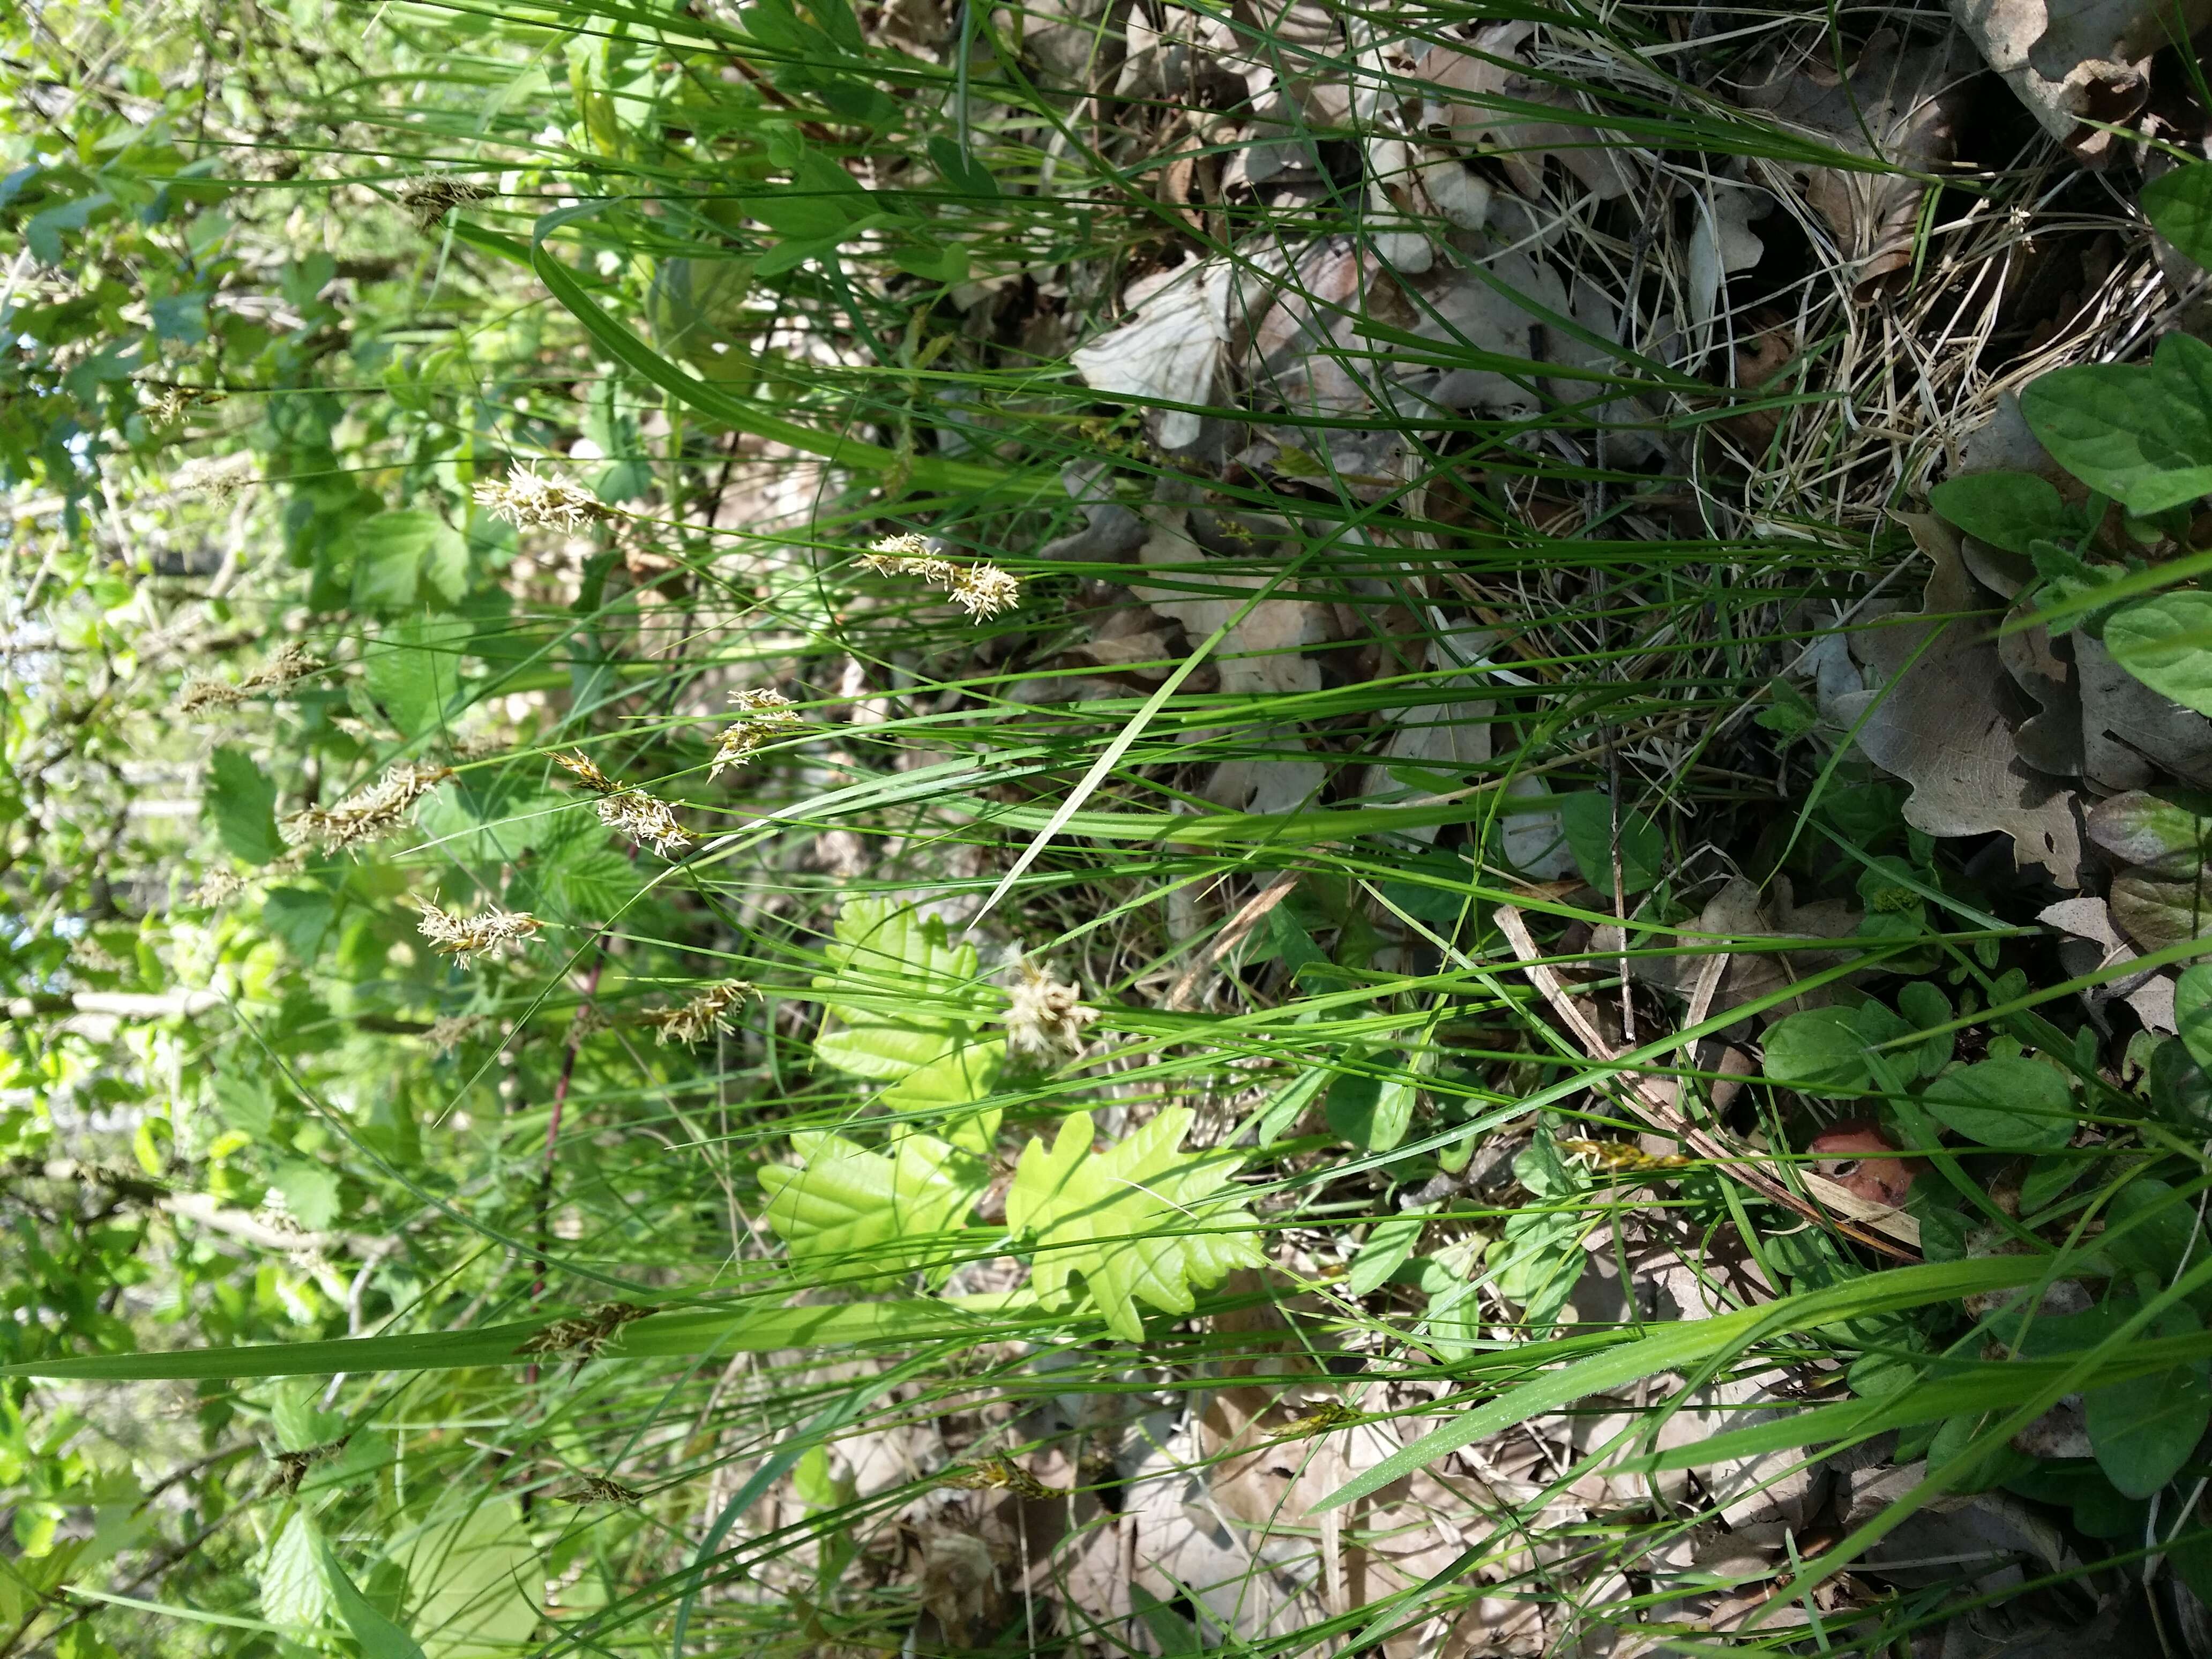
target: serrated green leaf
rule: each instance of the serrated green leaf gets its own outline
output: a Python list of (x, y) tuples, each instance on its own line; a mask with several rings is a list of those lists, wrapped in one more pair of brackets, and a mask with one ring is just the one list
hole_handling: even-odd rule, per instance
[(262, 1615), (271, 1623), (293, 1630), (310, 1629), (320, 1624), (331, 1603), (320, 1565), (319, 1534), (305, 1511), (295, 1508), (270, 1545), (258, 1568), (258, 1580)]
[(1169, 1108), (1111, 1148), (1093, 1152), (1094, 1122), (1087, 1112), (1071, 1113), (1051, 1145), (1036, 1139), (1024, 1150), (1007, 1196), (1007, 1225), (1033, 1252), (1031, 1284), (1048, 1304), (1065, 1297), (1071, 1277), (1080, 1273), (1109, 1330), (1129, 1341), (1143, 1340), (1139, 1300), (1165, 1313), (1188, 1313), (1194, 1305), (1190, 1287), (1210, 1288), (1236, 1267), (1263, 1266), (1255, 1221), (1234, 1195), (1219, 1196), (1231, 1181), (1233, 1158), (1219, 1153), (1181, 1153), (1177, 1150), (1194, 1115), (1187, 1108)]
[[(949, 944), (941, 921), (880, 900), (854, 900), (843, 906), (825, 955), (834, 972), (813, 980), (827, 1012), (842, 1023), (816, 1037), (816, 1058), (840, 1071), (893, 1085), (883, 1097), (884, 1103), (901, 1112), (941, 1112), (980, 1100), (994, 1086), (1004, 1060), (1000, 1044), (983, 1042), (960, 1006), (977, 985), (978, 963), (973, 945)], [(948, 1131), (956, 1142), (987, 1153), (997, 1127), (996, 1109), (955, 1122)], [(867, 1006), (838, 998), (840, 991), (871, 997)]]
[(276, 787), (274, 778), (242, 750), (227, 745), (216, 750), (211, 758), (207, 805), (226, 851), (254, 865), (265, 865), (282, 856), (287, 849), (273, 818)]
[(436, 843), (438, 851), (464, 865), (480, 868), (513, 861), (565, 836), (564, 844), (606, 853), (628, 867), (620, 853), (610, 849), (604, 834), (578, 835), (572, 833), (579, 817), (573, 799), (543, 791), (532, 784), (504, 778), (485, 785), (459, 779), (445, 783), (425, 798), (416, 810), (416, 828)]
[(410, 740), (441, 732), (459, 690), (460, 658), (471, 631), (464, 618), (413, 617), (386, 630), (381, 639), (363, 649), (363, 680), (368, 692), (398, 730)]
[(2189, 503), (2212, 489), (2212, 348), (2183, 333), (2163, 336), (2149, 365), (2080, 365), (2043, 375), (2023, 390), (2020, 406), (2031, 428), (2054, 459), (2092, 489), (2118, 501), (2138, 518)]
[(339, 1615), (360, 1646), (364, 1659), (426, 1659), (423, 1650), (406, 1631), (376, 1609), (352, 1580), (325, 1540), (317, 1540), (319, 1552), (331, 1597)]
[(765, 1217), (796, 1261), (842, 1283), (890, 1284), (897, 1274), (933, 1264), (933, 1277), (941, 1281), (954, 1264), (947, 1260), (947, 1238), (989, 1184), (986, 1165), (941, 1140), (915, 1133), (902, 1137), (889, 1155), (872, 1152), (834, 1133), (805, 1133), (792, 1137), (803, 1166), (768, 1165), (760, 1171), (761, 1185), (770, 1196)]
[(2212, 714), (2212, 594), (2192, 589), (2160, 593), (2118, 608), (2105, 623), (2104, 643), (2114, 660), (2155, 692), (2200, 714)]
[(411, 1626), (423, 1632), (421, 1650), (425, 1659), (510, 1659), (526, 1644), (540, 1617), (536, 1602), (545, 1582), (544, 1566), (509, 1498), (470, 1495), (465, 1511), (434, 1522), (414, 1536), (398, 1555), (406, 1574)]

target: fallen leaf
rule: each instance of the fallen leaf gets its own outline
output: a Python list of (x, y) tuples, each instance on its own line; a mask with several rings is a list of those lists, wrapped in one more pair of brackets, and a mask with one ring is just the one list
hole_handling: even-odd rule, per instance
[[(1601, 202), (1626, 196), (1641, 178), (1623, 144), (1575, 117), (1582, 113), (1568, 90), (1526, 73), (1518, 56), (1536, 26), (1529, 21), (1512, 21), (1480, 27), (1467, 49), (1437, 45), (1423, 56), (1415, 72), (1431, 98), (1431, 108), (1424, 112), (1424, 128), (1448, 130), (1453, 143), (1500, 161), (1516, 189), (1531, 198), (1541, 195), (1545, 159), (1555, 156), (1582, 185)], [(1549, 106), (1568, 118), (1559, 118), (1504, 107), (1513, 104)]]
[(1868, 39), (1847, 77), (1814, 57), (1779, 58), (1763, 82), (1747, 87), (1740, 95), (1747, 105), (1771, 111), (1778, 122), (1841, 150), (1889, 164), (1879, 171), (1799, 166), (1808, 202), (1834, 232), (1838, 250), (1853, 268), (1853, 291), (1863, 298), (1885, 276), (1910, 265), (1924, 185), (1909, 173), (1930, 172), (1953, 158), (1956, 125), (1972, 64), (1954, 34), (1929, 45), (1905, 46), (1895, 29), (1881, 28)]
[(2116, 135), (2092, 123), (2124, 126), (2142, 111), (2149, 97), (2148, 61), (2178, 24), (2185, 39), (2212, 20), (2212, 6), (2204, 0), (1950, 0), (1951, 11), (1962, 30), (2049, 134), (2064, 143), (2085, 165), (2099, 168), (2112, 158)]
[[(1072, 362), (1087, 386), (1104, 393), (1188, 404), (1210, 404), (1229, 332), (1229, 305), (1235, 283), (1228, 262), (1216, 258), (1144, 278), (1130, 285), (1122, 297), (1128, 318), (1117, 328), (1072, 354)], [(1161, 449), (1185, 448), (1199, 438), (1202, 416), (1188, 410), (1148, 410), (1146, 422)]]
[(2079, 888), (2081, 848), (2077, 803), (2060, 779), (2033, 770), (2021, 759), (2000, 693), (2010, 679), (1989, 636), (1990, 601), (1964, 568), (1955, 532), (1931, 516), (1899, 514), (1935, 566), (1924, 589), (1923, 611), (1931, 621), (1869, 629), (1854, 636), (1853, 653), (1881, 676), (1880, 688), (1836, 698), (1834, 717), (1856, 730), (1858, 746), (1876, 765), (1912, 786), (1904, 812), (1907, 823), (1929, 835), (1952, 837), (2002, 830), (2012, 837), (2018, 865), (2041, 867), (2062, 889)]

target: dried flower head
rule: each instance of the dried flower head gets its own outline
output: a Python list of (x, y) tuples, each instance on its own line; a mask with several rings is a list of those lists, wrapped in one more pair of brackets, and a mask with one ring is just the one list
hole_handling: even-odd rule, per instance
[(127, 970), (129, 966), (105, 947), (94, 934), (86, 933), (75, 941), (70, 953), (72, 963), (90, 973), (119, 974)]
[(433, 1022), (423, 1038), (439, 1054), (449, 1054), (465, 1042), (473, 1039), (491, 1024), (489, 1016), (478, 1014), (441, 1016)]
[(468, 967), (472, 957), (482, 956), (498, 957), (538, 933), (542, 924), (528, 913), (511, 912), (493, 904), (473, 916), (447, 912), (429, 899), (418, 901), (422, 913), (418, 928), (434, 951), (453, 956), (461, 967)]
[(651, 1315), (657, 1310), (618, 1301), (604, 1304), (587, 1314), (553, 1320), (526, 1339), (515, 1350), (516, 1354), (574, 1353), (580, 1359), (595, 1356), (608, 1339), (627, 1324)]
[(295, 847), (310, 844), (324, 853), (361, 845), (398, 831), (417, 800), (453, 775), (450, 768), (422, 763), (403, 763), (388, 769), (373, 784), (345, 798), (330, 809), (307, 808), (287, 817), (280, 826), (287, 842)]
[(586, 1002), (578, 1006), (572, 1017), (568, 1035), (570, 1044), (580, 1044), (608, 1028), (609, 1022), (597, 1002)]
[(963, 566), (933, 553), (921, 537), (908, 534), (879, 539), (868, 552), (860, 555), (860, 562), (876, 574), (913, 576), (948, 591), (952, 600), (977, 621), (988, 620), (1019, 604), (1021, 579), (986, 561)]
[(734, 694), (732, 701), (741, 711), (740, 720), (722, 732), (709, 773), (710, 782), (724, 769), (744, 765), (759, 748), (777, 736), (797, 728), (802, 723), (787, 700), (772, 688), (758, 688)]
[(580, 751), (565, 755), (556, 754), (552, 757), (556, 764), (570, 773), (585, 787), (600, 795), (613, 795), (623, 792), (623, 786), (611, 780), (588, 757)]
[(402, 184), (398, 193), (398, 200), (414, 216), (417, 230), (425, 233), (441, 222), (453, 209), (491, 198), (496, 192), (490, 187), (473, 180), (440, 175), (410, 179)]
[(227, 394), (220, 390), (176, 386), (161, 388), (143, 408), (150, 426), (167, 427), (179, 423), (189, 410), (198, 406), (219, 403), (225, 400)]
[(622, 516), (588, 492), (566, 481), (542, 477), (527, 464), (511, 470), (505, 478), (479, 481), (473, 489), (474, 501), (487, 512), (515, 526), (518, 529), (551, 528), (574, 532), (592, 522)]
[(1078, 985), (1056, 981), (1048, 971), (1025, 959), (1020, 963), (1017, 981), (1010, 991), (1006, 1022), (1007, 1045), (1012, 1051), (1049, 1056), (1056, 1053), (1079, 1054), (1084, 1046), (1084, 1030), (1098, 1018), (1097, 1011), (1083, 1005)]
[(211, 908), (221, 908), (245, 891), (246, 884), (231, 870), (217, 867), (205, 873), (187, 902), (195, 907)]
[(681, 1006), (644, 1011), (643, 1019), (657, 1028), (657, 1043), (696, 1045), (730, 1028), (730, 1012), (754, 992), (755, 987), (744, 981), (729, 980), (710, 986)]
[(627, 789), (601, 798), (597, 811), (602, 823), (669, 860), (679, 857), (693, 845), (695, 837), (676, 818), (668, 804), (642, 790)]

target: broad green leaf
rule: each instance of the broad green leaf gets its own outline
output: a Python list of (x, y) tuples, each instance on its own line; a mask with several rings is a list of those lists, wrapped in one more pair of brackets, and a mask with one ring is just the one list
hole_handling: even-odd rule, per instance
[(1413, 1254), (1429, 1217), (1425, 1210), (1388, 1217), (1374, 1224), (1351, 1265), (1346, 1282), (1347, 1290), (1355, 1297), (1367, 1294), (1382, 1283)]
[[(1899, 1010), (1908, 1028), (1924, 1031), (1948, 1024), (1954, 1017), (1951, 1004), (1941, 988), (1930, 981), (1913, 981), (1899, 988), (1897, 996)], [(1956, 1039), (1954, 1032), (1938, 1032), (1927, 1037), (1908, 1054), (1920, 1078), (1936, 1076), (1953, 1057)]]
[(465, 542), (434, 513), (418, 508), (379, 513), (352, 526), (349, 537), (354, 557), (354, 595), (356, 604), (373, 609), (402, 611), (428, 596), (459, 597), (448, 590), (453, 586), (453, 549), (458, 546), (463, 587), (465, 584)]
[[(2145, 1499), (2160, 1490), (2185, 1465), (2212, 1420), (2212, 1371), (2203, 1360), (2084, 1392), (2086, 1425), (2099, 1467), (2124, 1495)], [(2187, 1305), (2178, 1305), (2158, 1321), (2156, 1334), (2177, 1337), (2202, 1328)]]
[(801, 1133), (792, 1138), (803, 1166), (764, 1165), (758, 1178), (770, 1200), (764, 1214), (771, 1228), (784, 1240), (793, 1260), (840, 1282), (890, 1283), (899, 1273), (927, 1267), (939, 1281), (952, 1269), (949, 1239), (990, 1182), (983, 1163), (927, 1134), (905, 1134), (889, 1155), (875, 1152), (832, 1133)]
[(2178, 331), (2163, 336), (2148, 365), (2081, 365), (2047, 374), (2029, 385), (2021, 395), (2021, 410), (2034, 434), (2059, 463), (2093, 489), (2121, 501), (2129, 512), (2141, 518), (2189, 503), (2212, 489), (2212, 347)]
[(407, 1541), (396, 1554), (406, 1573), (411, 1626), (420, 1632), (423, 1659), (511, 1659), (529, 1640), (540, 1618), (536, 1598), (543, 1594), (545, 1570), (511, 1500), (502, 1496), (462, 1493), (463, 1511), (432, 1523)]
[(260, 908), (262, 924), (271, 935), (283, 940), (301, 963), (313, 963), (337, 915), (331, 896), (319, 888), (285, 886), (271, 887), (264, 892)]
[(2112, 920), (2129, 939), (2144, 951), (2154, 951), (2212, 934), (2212, 866), (2200, 866), (2185, 873), (2172, 872), (2171, 868), (2141, 867), (2124, 870), (2113, 878), (2107, 899)]
[(299, 1380), (287, 1380), (274, 1390), (270, 1402), (271, 1422), (283, 1451), (303, 1451), (325, 1445), (344, 1434), (347, 1419), (342, 1413), (324, 1411), (317, 1405), (319, 1391), (313, 1383)]
[(1999, 471), (1972, 474), (1948, 480), (1934, 488), (1929, 500), (1937, 513), (1965, 532), (2003, 550), (2026, 555), (2037, 540), (2067, 541), (2080, 533), (2057, 488), (2045, 478), (2031, 473)]
[(321, 1571), (319, 1536), (305, 1510), (295, 1507), (268, 1547), (258, 1571), (259, 1601), (263, 1616), (271, 1623), (294, 1630), (310, 1629), (320, 1624), (331, 1605), (331, 1595)]
[(267, 770), (240, 749), (225, 745), (216, 750), (211, 758), (207, 803), (222, 845), (234, 855), (256, 866), (271, 863), (287, 850), (273, 817), (277, 785)]
[(1092, 1151), (1093, 1121), (1086, 1111), (1070, 1114), (1052, 1144), (1034, 1139), (1022, 1154), (1006, 1201), (1007, 1224), (1032, 1253), (1032, 1286), (1048, 1304), (1065, 1297), (1071, 1277), (1080, 1273), (1110, 1332), (1132, 1342), (1143, 1340), (1139, 1299), (1165, 1313), (1187, 1314), (1195, 1306), (1190, 1286), (1211, 1287), (1237, 1267), (1264, 1266), (1255, 1223), (1231, 1188), (1232, 1155), (1177, 1152), (1194, 1114), (1170, 1107), (1110, 1148)]
[(337, 1172), (321, 1164), (296, 1158), (285, 1158), (275, 1164), (270, 1181), (285, 1200), (285, 1206), (300, 1224), (310, 1231), (322, 1231), (336, 1223), (339, 1213), (339, 1182)]
[(362, 1650), (363, 1659), (426, 1659), (423, 1650), (406, 1631), (376, 1609), (351, 1579), (326, 1540), (318, 1540), (319, 1554), (331, 1597), (339, 1615)]
[(2031, 1059), (2014, 1057), (1985, 1060), (1947, 1073), (1929, 1085), (1921, 1100), (1929, 1113), (1948, 1127), (1980, 1144), (2009, 1148), (2053, 1149), (2067, 1145), (2076, 1126), (2071, 1093), (2064, 1076), (2052, 1066)]
[(2201, 266), (2212, 267), (2212, 165), (2197, 161), (2172, 168), (2143, 187), (2139, 198), (2142, 210), (2156, 230), (2181, 253)]
[(2200, 963), (2186, 969), (2177, 980), (2174, 1001), (2178, 1034), (2187, 1052), (2200, 1068), (2212, 1069), (2212, 963)]
[(1540, 1332), (1551, 1328), (1579, 1281), (1589, 1259), (1581, 1243), (1587, 1224), (1583, 1218), (1572, 1211), (1525, 1210), (1507, 1218), (1500, 1238), (1486, 1251), (1485, 1261), (1496, 1290), (1522, 1307), (1528, 1328)]
[(2106, 1210), (2106, 1233), (2099, 1248), (2124, 1273), (2167, 1281), (2188, 1261), (2202, 1259), (2195, 1199), (2185, 1200), (2170, 1183), (2154, 1177), (2142, 1176), (2129, 1182), (2112, 1198)]
[(563, 860), (573, 851), (580, 860), (596, 851), (609, 856), (627, 872), (631, 866), (604, 833), (574, 833), (583, 825), (573, 798), (556, 795), (517, 780), (501, 779), (484, 785), (463, 776), (449, 781), (427, 795), (416, 810), (416, 825), (442, 855), (481, 871), (520, 860), (524, 854), (558, 842)]
[(1378, 1152), (1392, 1150), (1402, 1141), (1408, 1130), (1417, 1091), (1411, 1079), (1373, 1076), (1364, 1072), (1345, 1072), (1336, 1076), (1329, 1086), (1323, 1113), (1331, 1131), (1365, 1152)]
[[(1583, 878), (1602, 893), (1613, 890), (1613, 810), (1609, 798), (1592, 792), (1556, 797), (1555, 801), (1568, 847)], [(1620, 842), (1622, 887), (1625, 893), (1641, 893), (1655, 884), (1666, 866), (1666, 849), (1664, 833), (1646, 814), (1625, 805), (1620, 815)]]
[(460, 658), (471, 629), (463, 618), (413, 617), (385, 631), (383, 637), (363, 649), (363, 680), (368, 692), (402, 734), (410, 741), (441, 732), (459, 688)]
[(1867, 1043), (1850, 1010), (1836, 1006), (1803, 1011), (1780, 1020), (1765, 1035), (1765, 1074), (1771, 1079), (1810, 1094), (1850, 1094), (1870, 1089), (1873, 1081), (1866, 1060)]
[(2112, 659), (2154, 691), (2200, 714), (2212, 714), (2212, 593), (2193, 589), (2164, 592), (2119, 607), (2105, 623), (2104, 642)]

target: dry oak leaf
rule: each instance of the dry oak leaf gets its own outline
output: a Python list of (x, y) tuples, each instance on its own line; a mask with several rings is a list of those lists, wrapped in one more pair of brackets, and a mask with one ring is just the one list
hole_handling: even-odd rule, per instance
[(1952, 15), (1991, 68), (2002, 76), (2049, 134), (2064, 143), (2085, 166), (2101, 168), (2115, 153), (2115, 135), (2094, 124), (2124, 125), (2142, 111), (2149, 97), (2148, 62), (2178, 24), (2183, 35), (2192, 35), (2212, 19), (2211, 0), (1949, 0)]
[[(1121, 325), (1075, 351), (1070, 359), (1086, 385), (1103, 393), (1174, 404), (1203, 405), (1210, 403), (1229, 336), (1230, 301), (1236, 287), (1232, 266), (1224, 259), (1213, 259), (1140, 278), (1125, 290), (1123, 301), (1129, 315)], [(1199, 438), (1203, 416), (1189, 410), (1147, 410), (1146, 422), (1159, 447), (1170, 451), (1186, 447)]]
[(1776, 63), (1765, 82), (1742, 88), (1741, 102), (1772, 112), (1778, 121), (1834, 149), (1909, 172), (1799, 166), (1808, 202), (1827, 223), (1844, 258), (1851, 264), (1853, 293), (1863, 297), (1885, 276), (1910, 265), (1924, 185), (1908, 173), (1930, 171), (1952, 159), (1965, 85), (1973, 71), (1971, 54), (1954, 33), (1930, 44), (1906, 47), (1894, 30), (1883, 28), (1869, 38), (1847, 78), (1814, 58), (1795, 57)]
[(1910, 825), (1940, 838), (2003, 831), (2012, 837), (2019, 866), (2040, 866), (2062, 889), (2079, 889), (2082, 844), (2078, 802), (2062, 780), (2029, 768), (2019, 754), (2014, 731), (2025, 710), (1990, 635), (1996, 618), (1990, 598), (1967, 574), (1954, 531), (1930, 515), (1899, 514), (1936, 567), (1924, 588), (1922, 619), (1865, 629), (1852, 638), (1853, 654), (1878, 675), (1878, 688), (1836, 697), (1832, 709), (1873, 763), (1912, 786), (1903, 815)]
[(1545, 106), (1568, 118), (1582, 114), (1569, 92), (1526, 72), (1520, 53), (1536, 25), (1525, 20), (1483, 27), (1465, 50), (1440, 45), (1422, 56), (1416, 76), (1429, 88), (1424, 127), (1448, 133), (1452, 142), (1498, 159), (1516, 188), (1532, 198), (1541, 194), (1545, 159), (1555, 155), (1567, 170), (1601, 201), (1628, 195), (1640, 175), (1621, 145), (1584, 121), (1539, 114), (1525, 106)]

